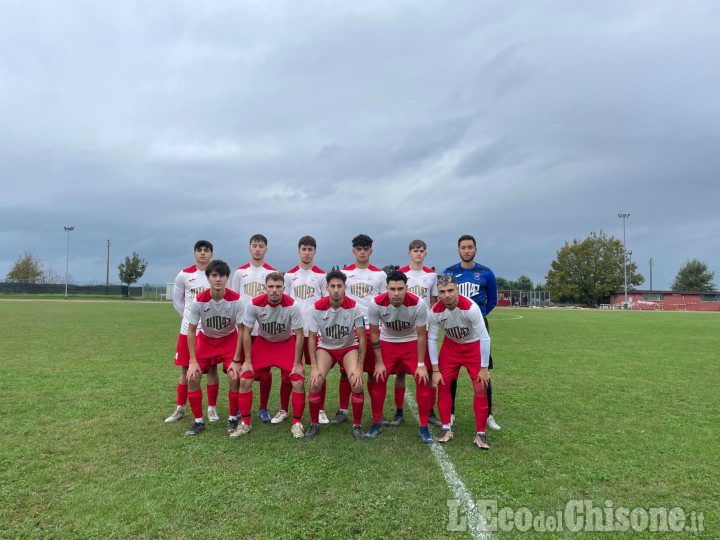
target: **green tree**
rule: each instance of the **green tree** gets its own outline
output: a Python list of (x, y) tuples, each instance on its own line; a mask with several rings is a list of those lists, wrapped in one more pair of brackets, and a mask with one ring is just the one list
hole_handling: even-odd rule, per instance
[(125, 283), (129, 286), (138, 281), (143, 275), (147, 267), (147, 262), (139, 256), (137, 252), (133, 252), (132, 258), (126, 256), (125, 261), (118, 266), (120, 283)]
[(712, 281), (716, 272), (710, 272), (706, 263), (696, 259), (692, 259), (685, 262), (678, 272), (671, 287), (672, 291), (715, 291), (715, 285)]
[(6, 281), (13, 282), (38, 283), (43, 282), (44, 272), (44, 266), (42, 260), (34, 255), (31, 250), (26, 250), (24, 254), (18, 257), (12, 268), (6, 277)]
[(533, 282), (529, 277), (525, 275), (521, 275), (517, 280), (511, 282), (512, 288), (514, 290), (529, 291), (533, 290)]
[[(561, 302), (565, 301), (582, 302), (591, 307), (596, 306), (599, 299), (609, 297), (610, 292), (624, 288), (624, 249), (621, 241), (613, 237), (608, 237), (602, 230), (598, 233), (592, 232), (586, 239), (580, 242), (575, 238), (571, 244), (567, 242), (557, 253), (556, 259), (551, 263), (551, 269), (546, 276), (547, 286), (555, 299)], [(628, 288), (644, 283), (644, 277), (637, 273), (637, 263), (629, 263), (627, 266)]]
[(496, 277), (496, 282), (498, 291), (499, 290), (510, 290), (511, 288), (511, 283), (506, 279), (502, 277)]

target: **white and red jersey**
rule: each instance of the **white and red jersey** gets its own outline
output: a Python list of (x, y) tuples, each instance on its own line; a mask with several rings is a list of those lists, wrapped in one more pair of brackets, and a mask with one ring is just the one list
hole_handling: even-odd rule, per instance
[(393, 306), (387, 293), (375, 297), (369, 308), (368, 321), (370, 325), (378, 325), (382, 322), (380, 330), (380, 339), (389, 342), (406, 342), (417, 340), (417, 327), (427, 326), (428, 311), (424, 303), (415, 295), (411, 293), (406, 293), (403, 303), (398, 307)]
[(303, 319), (299, 308), (290, 296), (283, 294), (279, 304), (273, 306), (269, 301), (266, 293), (253, 299), (246, 307), (242, 325), (251, 328), (258, 326), (258, 336), (268, 341), (275, 342), (287, 341), (294, 334), (294, 330), (303, 329)]
[(174, 285), (173, 296), (173, 305), (176, 310), (183, 318), (181, 325), (180, 334), (187, 335), (188, 324), (184, 316), (185, 310), (192, 302), (195, 297), (202, 292), (209, 289), (209, 284), (204, 270), (200, 270), (194, 265), (180, 271), (176, 277)]
[(408, 266), (398, 269), (405, 274), (408, 280), (407, 285), (408, 291), (419, 297), (426, 305), (429, 311), (432, 307), (431, 302), (431, 297), (438, 297), (437, 282), (437, 275), (435, 271), (429, 268), (423, 266), (422, 270), (413, 270)]
[(198, 325), (204, 335), (210, 338), (219, 338), (228, 336), (237, 331), (237, 325), (243, 322), (244, 305), (237, 293), (229, 289), (225, 289), (225, 293), (222, 299), (218, 301), (212, 300), (211, 291), (207, 290), (199, 294), (185, 312), (185, 316), (189, 324)]
[(340, 307), (336, 309), (331, 306), (330, 297), (324, 297), (314, 304), (310, 326), (310, 331), (320, 334), (319, 347), (334, 350), (343, 349), (358, 345), (355, 329), (364, 327), (365, 323), (362, 310), (355, 301), (345, 296)]
[(245, 302), (249, 303), (250, 299), (254, 298), (264, 293), (265, 279), (268, 274), (277, 270), (267, 264), (257, 267), (248, 263), (237, 268), (233, 275), (230, 288), (240, 294)]
[(326, 286), (326, 273), (315, 265), (310, 269), (303, 269), (298, 265), (285, 273), (284, 280), (285, 294), (294, 299), (296, 304), (302, 313), (304, 323), (303, 326), (305, 335), (307, 338), (315, 302), (324, 297)]
[(347, 287), (346, 295), (357, 303), (362, 310), (363, 315), (367, 320), (368, 310), (374, 298), (387, 291), (386, 273), (381, 269), (371, 265), (365, 269), (360, 269), (354, 264), (342, 269), (342, 271), (347, 277), (346, 283)]
[(456, 343), (467, 344), (480, 341), (481, 362), (483, 367), (487, 367), (489, 360), (490, 338), (485, 326), (482, 313), (476, 303), (464, 296), (458, 294), (458, 303), (455, 309), (451, 310), (440, 300), (433, 306), (428, 323), (428, 349), (433, 366), (437, 364), (437, 356), (436, 345), (439, 332), (439, 328), (443, 328), (446, 338)]

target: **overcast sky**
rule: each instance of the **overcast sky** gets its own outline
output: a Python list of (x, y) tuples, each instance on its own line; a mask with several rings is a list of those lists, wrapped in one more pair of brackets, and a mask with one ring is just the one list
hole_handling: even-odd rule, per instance
[(478, 238), (478, 260), (509, 280), (524, 274), (541, 283), (563, 243), (602, 230), (622, 240), (621, 212), (631, 213), (626, 225), (627, 247), (649, 286), (649, 259), (654, 258), (653, 289), (667, 289), (686, 258), (701, 258), (720, 279), (720, 2), (647, 0), (503, 2), (469, 1), (260, 1), (0, 1), (0, 238), (0, 279), (27, 248), (64, 277), (68, 226), (75, 226), (70, 237), (70, 278), (76, 283), (105, 282), (107, 243), (110, 239), (110, 282), (118, 282), (117, 265), (135, 250), (150, 263), (141, 283), (167, 283), (193, 262), (192, 247), (198, 238), (213, 241), (216, 255), (235, 267), (248, 261), (248, 237), (259, 231), (269, 238), (268, 262), (283, 271), (297, 263), (297, 238), (309, 233), (319, 241), (316, 261), (322, 268), (352, 263), (351, 237), (365, 232), (375, 239), (373, 264), (406, 264), (408, 242), (419, 237), (428, 243), (427, 265), (443, 268), (457, 261), (457, 236), (468, 232)]

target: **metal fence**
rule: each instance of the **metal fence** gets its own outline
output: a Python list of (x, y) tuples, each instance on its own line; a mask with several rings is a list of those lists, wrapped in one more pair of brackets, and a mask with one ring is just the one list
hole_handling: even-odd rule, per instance
[[(164, 300), (166, 293), (166, 284), (156, 285), (150, 284), (129, 286), (120, 284), (101, 284), (92, 283), (88, 284), (67, 284), (67, 296), (76, 295), (109, 296), (121, 296), (133, 298), (156, 300)], [(14, 282), (0, 282), (0, 294), (27, 294), (50, 295), (64, 295), (66, 290), (66, 284), (49, 284)]]
[(509, 290), (498, 290), (498, 306), (527, 307), (549, 307), (552, 303), (549, 291), (531, 291)]

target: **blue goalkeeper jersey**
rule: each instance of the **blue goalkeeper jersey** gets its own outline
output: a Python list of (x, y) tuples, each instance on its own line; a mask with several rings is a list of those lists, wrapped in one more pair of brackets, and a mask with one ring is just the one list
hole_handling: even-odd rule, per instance
[(497, 304), (497, 288), (495, 275), (491, 269), (478, 263), (469, 269), (463, 268), (460, 262), (445, 269), (444, 273), (449, 273), (455, 276), (460, 294), (473, 300), (480, 308), (483, 316), (487, 316)]

